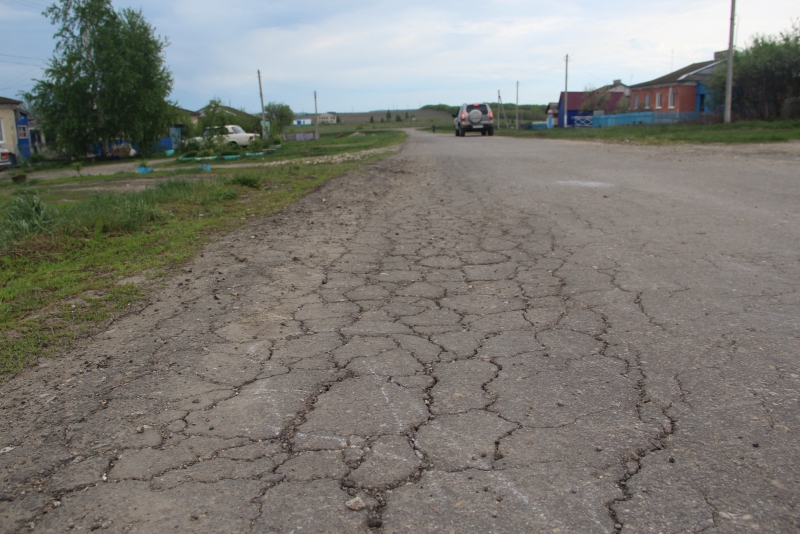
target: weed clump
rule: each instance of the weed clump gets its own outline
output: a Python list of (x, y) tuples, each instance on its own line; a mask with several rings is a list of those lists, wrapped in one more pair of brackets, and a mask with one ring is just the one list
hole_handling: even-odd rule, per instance
[(229, 179), (228, 183), (232, 185), (238, 185), (255, 189), (259, 188), (262, 182), (262, 178), (260, 176), (250, 173), (236, 173)]

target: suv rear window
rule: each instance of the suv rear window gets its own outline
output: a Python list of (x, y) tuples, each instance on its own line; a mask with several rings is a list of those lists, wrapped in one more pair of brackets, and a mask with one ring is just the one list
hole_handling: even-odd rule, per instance
[(475, 109), (479, 109), (483, 115), (488, 114), (488, 109), (487, 105), (483, 104), (470, 104), (466, 106), (466, 113), (468, 113)]

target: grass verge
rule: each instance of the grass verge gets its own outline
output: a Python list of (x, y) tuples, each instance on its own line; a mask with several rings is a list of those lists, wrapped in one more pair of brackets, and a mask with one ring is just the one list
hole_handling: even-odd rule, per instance
[[(291, 165), (235, 170), (220, 169), (214, 177), (173, 177), (143, 191), (111, 192), (88, 188), (78, 191), (62, 182), (56, 186), (48, 182), (24, 188), (1, 188), (0, 202), (4, 201), (0, 223), (0, 286), (0, 377), (9, 377), (41, 358), (63, 352), (78, 338), (104, 326), (127, 312), (143, 295), (142, 285), (124, 282), (134, 276), (145, 277), (155, 284), (196, 255), (207, 243), (253, 219), (278, 212), (333, 177), (359, 169), (362, 164), (385, 157), (379, 154), (357, 161), (311, 165)], [(400, 144), (406, 136), (400, 131), (382, 145)], [(104, 182), (111, 183), (119, 178), (107, 177)], [(103, 177), (93, 177), (102, 185)]]
[[(259, 163), (282, 160), (289, 160), (313, 157), (328, 156), (333, 156), (346, 153), (380, 148), (405, 135), (397, 130), (356, 130), (353, 126), (345, 125), (346, 129), (333, 133), (321, 133), (319, 141), (294, 141), (284, 142), (279, 150), (257, 158), (248, 158), (241, 160), (236, 160), (229, 164), (234, 165), (244, 163)], [(166, 167), (186, 164), (176, 159), (172, 161), (158, 164), (157, 167)], [(211, 163), (213, 167), (218, 168), (226, 164), (222, 161), (217, 160)], [(313, 128), (306, 130), (313, 133)]]
[(495, 135), (514, 137), (550, 139), (594, 140), (618, 142), (631, 142), (639, 144), (690, 143), (722, 143), (727, 144), (783, 142), (800, 139), (800, 120), (770, 121), (744, 121), (727, 124), (689, 124), (622, 126), (603, 128), (575, 128), (532, 131), (528, 130), (517, 131), (504, 129), (495, 131)]
[[(622, 126), (603, 128), (579, 128), (543, 130), (528, 130), (496, 129), (494, 134), (499, 136), (525, 138), (603, 141), (652, 145), (674, 143), (715, 143), (734, 144), (757, 143), (777, 143), (800, 139), (800, 120), (780, 120), (771, 122), (763, 121), (745, 121), (728, 124), (689, 124)], [(444, 126), (437, 125), (436, 134), (454, 135), (452, 123)], [(419, 130), (431, 132), (431, 127), (427, 126)]]

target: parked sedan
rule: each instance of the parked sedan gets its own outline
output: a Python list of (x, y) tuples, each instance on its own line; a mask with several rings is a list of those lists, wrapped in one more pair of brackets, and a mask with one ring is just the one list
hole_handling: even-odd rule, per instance
[(255, 134), (249, 134), (239, 126), (235, 125), (224, 125), (226, 126), (213, 127), (205, 129), (202, 137), (194, 138), (195, 141), (202, 142), (212, 137), (218, 137), (222, 139), (222, 143), (226, 145), (237, 145), (242, 147), (246, 147), (255, 139)]

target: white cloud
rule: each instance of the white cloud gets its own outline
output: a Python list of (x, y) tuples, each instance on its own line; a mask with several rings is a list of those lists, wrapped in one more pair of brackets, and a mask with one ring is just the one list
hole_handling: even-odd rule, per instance
[[(394, 1), (384, 0), (297, 0), (290, 2), (243, 0), (228, 4), (207, 0), (179, 0), (172, 2), (143, 0), (135, 5), (117, 0), (116, 6), (134, 5), (172, 42), (166, 56), (176, 79), (174, 96), (186, 107), (199, 108), (216, 95), (235, 106), (258, 109), (257, 68), (263, 72), (266, 99), (283, 101), (298, 109), (313, 110), (313, 90), (318, 90), (323, 109), (366, 110), (441, 102), (458, 103), (471, 99), (495, 100), (499, 88), (510, 101), (517, 80), (521, 81), (520, 96), (522, 102), (545, 103), (556, 99), (563, 86), (564, 55), (570, 52), (570, 87), (579, 90), (588, 85), (602, 85), (616, 78), (635, 83), (651, 79), (691, 63), (708, 59), (726, 46), (730, 0), (675, 0), (640, 2), (572, 0), (486, 0)], [(739, 2), (739, 45), (756, 32), (771, 34), (790, 28), (792, 18), (800, 17), (800, 8), (795, 0), (763, 0), (756, 5)], [(50, 57), (52, 28), (43, 16), (27, 23), (28, 41), (37, 51), (36, 57)], [(8, 49), (7, 18), (0, 13), (0, 48)], [(0, 69), (0, 87), (6, 86), (6, 69)]]

